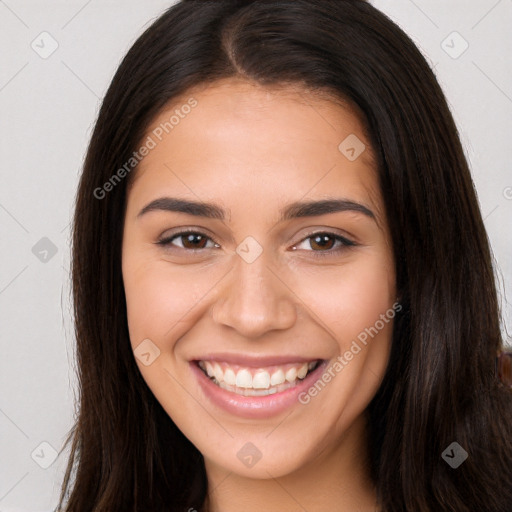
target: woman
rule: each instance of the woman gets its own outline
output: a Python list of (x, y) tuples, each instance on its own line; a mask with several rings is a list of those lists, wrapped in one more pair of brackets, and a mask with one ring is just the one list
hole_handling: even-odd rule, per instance
[(78, 191), (73, 238), (73, 279), (81, 402), (60, 507), (61, 511), (230, 511), (234, 510), (447, 511), (509, 511), (511, 500), (512, 392), (497, 379), (494, 360), (503, 348), (491, 256), (471, 177), (451, 114), (432, 71), (410, 39), (384, 15), (363, 0), (183, 1), (170, 8), (137, 40), (121, 64), (106, 95), (92, 137)]

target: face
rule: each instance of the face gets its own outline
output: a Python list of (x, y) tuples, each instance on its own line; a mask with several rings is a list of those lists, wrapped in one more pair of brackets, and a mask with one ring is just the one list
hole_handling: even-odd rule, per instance
[(364, 412), (382, 380), (388, 360), (396, 296), (393, 254), (375, 164), (359, 118), (353, 111), (327, 99), (294, 88), (268, 89), (232, 79), (191, 90), (156, 117), (144, 140), (149, 150), (138, 166), (129, 190), (124, 226), (122, 262), (130, 338), (138, 366), (145, 381), (174, 422), (204, 455), (207, 468), (216, 467), (255, 478), (287, 475), (339, 450), (351, 429), (362, 425)]

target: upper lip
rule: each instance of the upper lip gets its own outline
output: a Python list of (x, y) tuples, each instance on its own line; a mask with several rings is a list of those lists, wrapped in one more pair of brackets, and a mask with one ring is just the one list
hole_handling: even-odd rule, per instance
[(227, 353), (217, 353), (215, 354), (209, 354), (191, 359), (194, 361), (202, 361), (221, 362), (254, 368), (258, 368), (268, 366), (282, 365), (292, 363), (301, 363), (320, 360), (323, 358), (315, 357), (304, 357), (296, 355), (259, 355), (257, 356), (245, 354)]

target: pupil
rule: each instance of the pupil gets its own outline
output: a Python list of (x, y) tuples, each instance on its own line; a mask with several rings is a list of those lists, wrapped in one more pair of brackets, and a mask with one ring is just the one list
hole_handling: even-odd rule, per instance
[(329, 242), (333, 243), (332, 242), (331, 236), (327, 234), (323, 235), (319, 235), (315, 236), (314, 241), (314, 243), (318, 245), (322, 248), (329, 248), (332, 246), (328, 246)]
[(203, 239), (202, 235), (198, 234), (190, 234), (186, 235), (186, 241), (191, 243), (193, 245), (199, 246), (202, 248), (197, 242), (199, 242), (200, 244), (202, 237)]

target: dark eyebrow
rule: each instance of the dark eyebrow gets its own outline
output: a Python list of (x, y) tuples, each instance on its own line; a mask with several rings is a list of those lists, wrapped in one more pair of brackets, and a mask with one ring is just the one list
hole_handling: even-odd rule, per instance
[(184, 213), (189, 215), (198, 216), (222, 220), (224, 220), (226, 213), (221, 207), (211, 203), (199, 202), (168, 197), (163, 197), (152, 201), (141, 210), (137, 216), (140, 217), (146, 213), (152, 211), (159, 210)]
[(281, 212), (281, 221), (302, 217), (317, 216), (339, 212), (350, 211), (363, 214), (368, 217), (375, 220), (375, 215), (370, 209), (362, 204), (346, 199), (328, 199), (324, 200), (303, 202), (296, 202), (289, 205)]
[[(281, 210), (281, 216), (279, 221), (284, 221), (296, 218), (304, 217), (317, 216), (338, 212), (349, 211), (360, 213), (376, 221), (375, 215), (370, 209), (362, 204), (346, 199), (327, 199), (326, 200), (299, 202), (291, 203)], [(163, 197), (152, 201), (141, 210), (137, 217), (140, 217), (146, 213), (152, 211), (159, 210), (184, 213), (190, 215), (210, 218), (214, 219), (225, 220), (228, 212), (216, 204), (211, 203), (199, 202), (168, 197)]]

